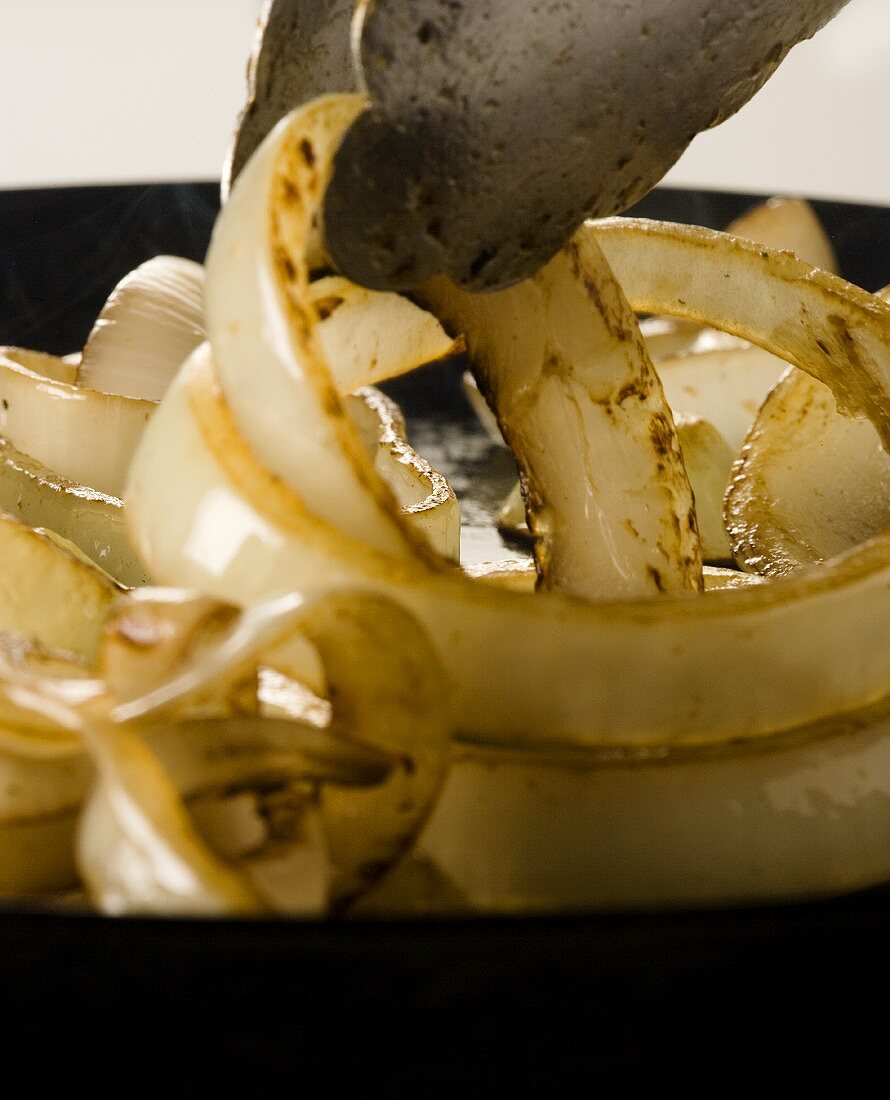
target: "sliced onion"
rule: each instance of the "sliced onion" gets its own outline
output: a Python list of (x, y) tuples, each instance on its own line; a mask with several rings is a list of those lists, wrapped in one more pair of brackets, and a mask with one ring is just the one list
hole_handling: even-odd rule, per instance
[(99, 766), (100, 780), (81, 818), (78, 843), (79, 870), (95, 903), (108, 913), (139, 912), (222, 914), (245, 914), (265, 911), (262, 900), (248, 880), (212, 853), (190, 821), (185, 806), (158, 759), (132, 730), (119, 729), (91, 737), (90, 749)]
[[(752, 241), (771, 249), (788, 250), (806, 262), (831, 273), (838, 273), (837, 258), (822, 223), (810, 203), (800, 199), (778, 197), (757, 205), (733, 221), (726, 229), (727, 234)], [(654, 363), (706, 352), (720, 352), (746, 347), (746, 342), (721, 331), (678, 317), (657, 316), (644, 319), (640, 327)], [(694, 415), (703, 415), (691, 407), (688, 412)]]
[(72, 547), (66, 546), (46, 532), (32, 529), (8, 514), (0, 513), (0, 557), (3, 563), (3, 583), (0, 587), (0, 631), (19, 635), (47, 649), (66, 651), (89, 661), (95, 656), (107, 613), (119, 590), (111, 579)]
[(7, 346), (0, 350), (0, 435), (14, 447), (66, 479), (112, 496), (121, 497), (131, 458), (154, 409), (151, 402), (97, 392), (77, 385), (74, 380), (76, 369), (58, 358)]
[(716, 429), (733, 452), (737, 453), (766, 396), (789, 366), (786, 362), (756, 346), (745, 346), (701, 352), (660, 361), (657, 368), (670, 406), (677, 417), (692, 417), (707, 421)]
[[(712, 423), (698, 418), (681, 416), (676, 421), (677, 434), (687, 475), (693, 492), (697, 523), (701, 541), (702, 555), (705, 562), (729, 561), (732, 554), (723, 519), (723, 500), (736, 454)], [(524, 502), (518, 481), (502, 503), (497, 517), (499, 529), (520, 538), (529, 536)]]
[(464, 333), (477, 379), (518, 463), (543, 587), (590, 598), (650, 595), (694, 590), (701, 586), (699, 538), (692, 513), (692, 499), (670, 413), (628, 305), (595, 244), (579, 236), (533, 278), (507, 290), (485, 295), (470, 295), (441, 278), (423, 286), (418, 297), (454, 330)]
[(824, 271), (838, 274), (837, 256), (822, 223), (811, 204), (806, 200), (790, 197), (775, 197), (750, 209), (727, 226), (726, 231), (729, 235), (743, 238), (771, 249), (788, 250), (801, 260)]
[(116, 286), (93, 326), (82, 353), (77, 381), (81, 387), (99, 392), (155, 402), (160, 400), (175, 372), (195, 347), (205, 339), (203, 317), (203, 270), (201, 265), (180, 257), (158, 256), (147, 261), (132, 271)]
[(49, 529), (69, 541), (121, 584), (133, 586), (148, 584), (147, 571), (129, 541), (126, 530), (122, 500), (69, 481), (51, 471), (40, 463), (0, 440), (0, 506), (30, 526)]
[(491, 912), (513, 912), (761, 903), (846, 893), (890, 878), (890, 720), (886, 703), (872, 711), (829, 720), (826, 728), (810, 728), (761, 752), (720, 751), (688, 757), (656, 754), (627, 759), (484, 749), (467, 749), (454, 763), (436, 809), (415, 850), (451, 883), (464, 907)]
[(410, 447), (407, 441), (407, 429), (399, 407), (381, 392), (372, 387), (364, 387), (345, 402), (346, 407), (366, 441), (376, 469), (394, 494), (402, 515), (415, 531), (419, 532), (439, 555), (458, 562), (460, 556), (460, 512), (457, 497), (445, 478)]
[[(409, 608), (427, 628), (454, 684), (453, 721), (466, 737), (498, 742), (672, 745), (759, 739), (861, 706), (884, 695), (890, 678), (890, 641), (886, 629), (890, 546), (884, 538), (793, 580), (694, 598), (585, 604), (553, 594), (527, 595), (498, 589), (404, 553), (404, 542), (388, 553), (380, 532), (396, 528), (395, 504), (373, 488), (365, 452), (341, 435), (341, 414), (311, 332), (315, 317), (303, 298), (308, 276), (300, 251), (332, 146), (358, 104), (323, 117), (330, 100), (321, 100), (285, 121), (241, 178), (221, 219), (208, 270), (211, 340), (228, 357), (237, 335), (246, 357), (256, 333), (276, 334), (277, 346), (258, 353), (274, 375), (266, 389), (246, 363), (229, 359), (223, 384), (238, 413), (232, 413), (217, 384), (209, 349), (197, 350), (163, 403), (136, 457), (128, 499), (138, 546), (157, 577), (244, 603), (281, 591), (324, 592), (346, 583), (386, 593)], [(635, 309), (678, 313), (738, 333), (832, 381), (849, 407), (869, 412), (890, 438), (888, 307), (834, 277), (720, 234), (634, 222), (615, 222), (583, 231), (602, 241)], [(299, 446), (270, 472), (261, 463), (289, 451), (295, 426), (277, 423), (280, 390), (295, 398), (277, 371), (297, 346), (302, 357)], [(325, 449), (323, 481), (298, 494), (281, 479), (302, 486), (310, 442)], [(278, 253), (263, 237), (270, 197), (282, 199), (273, 231)], [(270, 406), (244, 440), (242, 403), (259, 415)], [(350, 505), (363, 480), (369, 487), (362, 512)], [(313, 148), (312, 172), (300, 159), (303, 139)], [(284, 317), (276, 312), (275, 278), (282, 280)], [(368, 507), (390, 521), (364, 524)], [(235, 264), (236, 242), (248, 250)], [(281, 147), (280, 177), (272, 170)]]
[(767, 399), (745, 443), (739, 463), (735, 467), (726, 502), (726, 513), (736, 559), (745, 569), (771, 576), (783, 576), (800, 568), (846, 552), (865, 541), (890, 530), (890, 459), (870, 421), (839, 416), (832, 392), (821, 383), (797, 370), (790, 372)]
[(325, 361), (333, 366), (333, 379), (341, 393), (351, 393), (362, 387), (373, 385), (408, 372), (418, 366), (451, 357), (463, 349), (462, 341), (450, 339), (436, 318), (399, 294), (370, 291), (339, 276), (329, 276), (310, 283), (307, 294), (319, 317), (316, 333)]
[(315, 329), (320, 317), (309, 299), (310, 267), (301, 261), (312, 232), (311, 220), (323, 193), (322, 156), (365, 105), (361, 96), (328, 97), (305, 107), (309, 124), (301, 129), (299, 141), (284, 140), (291, 132), (286, 123), (280, 124), (243, 170), (248, 184), (233, 188), (225, 207), (226, 215), (217, 220), (209, 251), (205, 291), (207, 330), (212, 332), (221, 379), (237, 413), (239, 428), (271, 471), (290, 483), (307, 482), (307, 502), (316, 513), (388, 553), (409, 560), (427, 548), (399, 518), (390, 490), (369, 465), (366, 449), (345, 409), (337, 387), (327, 368)]
[[(444, 775), (446, 724), (441, 673), (425, 638), (404, 612), (375, 598), (343, 596), (312, 607), (292, 599), (233, 618), (208, 602), (170, 595), (156, 604), (146, 591), (129, 598), (110, 627), (112, 646), (100, 668), (111, 687), (125, 680), (127, 638), (157, 652), (139, 663), (154, 670), (145, 681), (127, 686), (141, 695), (111, 712), (114, 718), (145, 727), (140, 737), (131, 726), (88, 723), (82, 733), (100, 768), (101, 784), (87, 811), (82, 832), (81, 862), (92, 892), (106, 911), (242, 912), (270, 908), (291, 912), (317, 910), (362, 891), (401, 852), (425, 817)], [(162, 720), (172, 709), (209, 702), (208, 689), (236, 683), (243, 668), (255, 666), (265, 649), (298, 627), (321, 655), (333, 702), (332, 727), (322, 735), (315, 726), (251, 716), (194, 719), (174, 729)], [(186, 799), (235, 789), (263, 791), (308, 780), (325, 782), (320, 791), (291, 789), (290, 810), (309, 817), (292, 837), (280, 837), (235, 871), (209, 849), (188, 815)], [(309, 869), (323, 878), (308, 881), (300, 876)], [(413, 693), (406, 697), (403, 676), (409, 677)]]
[(802, 369), (831, 388), (842, 414), (871, 418), (886, 445), (890, 440), (890, 305), (839, 278), (815, 269), (786, 252), (773, 252), (758, 245), (701, 228), (630, 219), (609, 219), (588, 224), (585, 231), (593, 235), (600, 243), (634, 307), (694, 319), (742, 337)]
[[(582, 242), (563, 253), (535, 282), (485, 299), (490, 312), (480, 324), (492, 347), (476, 359), (489, 361), (492, 349), (504, 360), (510, 349), (523, 349), (523, 385), (541, 375), (540, 404), (532, 402), (521, 449), (527, 451), (527, 478), (538, 496), (548, 487), (549, 499), (538, 508), (541, 561), (554, 586), (574, 572), (573, 590), (602, 592), (609, 581), (620, 591), (670, 591), (694, 586), (698, 577), (697, 536), (686, 521), (692, 499), (681, 465), (672, 423), (620, 290), (612, 285), (601, 313), (585, 282), (606, 274), (595, 248)], [(364, 102), (358, 97), (327, 97), (305, 107), (296, 125), (284, 121), (245, 168), (216, 227), (207, 262), (207, 319), (222, 383), (246, 439), (268, 467), (301, 492), (313, 512), (386, 552), (404, 557), (418, 551), (407, 543), (404, 525), (394, 525), (392, 502), (381, 480), (372, 476), (344, 417), (315, 327), (317, 314), (309, 299), (309, 270), (305, 253), (315, 211), (326, 184), (331, 149)], [(534, 409), (561, 408), (570, 442), (555, 464), (533, 448)], [(606, 499), (612, 492), (628, 505), (639, 524), (611, 529)], [(584, 434), (592, 422), (602, 426), (613, 443), (595, 457)], [(589, 524), (568, 523), (569, 500), (580, 492), (578, 515), (587, 501)], [(466, 332), (471, 316), (456, 317), (459, 299), (447, 291), (454, 329)], [(439, 284), (424, 289), (426, 305), (435, 294), (440, 315), (447, 288)], [(633, 425), (633, 446), (608, 425), (614, 421)], [(565, 546), (565, 571), (558, 550)]]

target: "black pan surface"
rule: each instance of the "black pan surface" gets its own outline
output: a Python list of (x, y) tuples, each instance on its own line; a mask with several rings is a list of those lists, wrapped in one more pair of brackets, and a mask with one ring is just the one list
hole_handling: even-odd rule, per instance
[[(0, 912), (0, 1036), (10, 1083), (26, 1073), (35, 1093), (55, 1080), (109, 1094), (285, 1096), (546, 1096), (598, 1088), (619, 1097), (644, 1087), (693, 1086), (709, 1095), (732, 1094), (742, 1085), (769, 1096), (781, 1082), (800, 1088), (843, 1082), (846, 1095), (865, 1095), (875, 1070), (886, 1079), (882, 998), (889, 974), (890, 885), (848, 898), (768, 908), (679, 913), (408, 921), (250, 922), (112, 919), (15, 907)], [(217, 208), (216, 185), (172, 184), (0, 192), (0, 341), (64, 354), (80, 346), (114, 282), (138, 263), (163, 251), (202, 259)], [(436, 455), (460, 492), (497, 464), (462, 402), (453, 368), (419, 373), (393, 390), (408, 412), (418, 446), (436, 436), (435, 423), (450, 425)], [(890, 282), (890, 211), (859, 204), (817, 202), (848, 278), (871, 290)], [(720, 227), (756, 200), (755, 196), (660, 189), (634, 212)]]

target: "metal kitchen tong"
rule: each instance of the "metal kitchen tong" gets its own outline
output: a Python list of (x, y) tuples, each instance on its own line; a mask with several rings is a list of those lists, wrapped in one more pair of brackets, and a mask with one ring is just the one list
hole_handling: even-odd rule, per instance
[(848, 0), (357, 0), (272, 0), (266, 4), (249, 73), (249, 100), (239, 121), (224, 189), (275, 122), (295, 105), (322, 93), (363, 89), (371, 104), (350, 128), (337, 155), (324, 209), (327, 248), (337, 268), (356, 282), (379, 289), (408, 289), (440, 271), (473, 290), (494, 289), (531, 275), (569, 239), (585, 217), (620, 213), (652, 189), (697, 133), (730, 117), (764, 84), (794, 44), (812, 35), (841, 9)]

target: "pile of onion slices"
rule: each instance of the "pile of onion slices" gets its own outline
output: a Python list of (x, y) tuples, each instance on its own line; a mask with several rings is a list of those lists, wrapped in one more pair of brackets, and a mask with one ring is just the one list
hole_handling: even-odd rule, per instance
[[(438, 278), (407, 299), (356, 288), (327, 269), (319, 211), (339, 139), (365, 104), (360, 96), (329, 96), (304, 105), (279, 124), (243, 170), (217, 222), (206, 264), (198, 329), (183, 363), (174, 349), (147, 395), (93, 374), (131, 400), (159, 401), (133, 442), (122, 499), (129, 541), (155, 586), (122, 591), (64, 544), (51, 547), (89, 574), (90, 645), (52, 634), (51, 623), (3, 622), (0, 766), (31, 794), (17, 814), (0, 804), (6, 894), (61, 889), (76, 872), (93, 902), (108, 912), (294, 913), (550, 910), (743, 902), (838, 893), (890, 878), (890, 492), (890, 305), (817, 266), (733, 234), (621, 218), (587, 225), (535, 278), (494, 294), (473, 296)], [(495, 425), (515, 456), (535, 566), (495, 561), (468, 571), (459, 566), (456, 501), (446, 481), (408, 447), (400, 414), (373, 386), (464, 347)], [(637, 313), (680, 319), (660, 331), (680, 366), (670, 369)], [(722, 517), (722, 482), (709, 498), (709, 533), (702, 539), (706, 486), (695, 464), (731, 480)], [(683, 389), (729, 392), (680, 416)], [(757, 391), (748, 430), (738, 410)], [(11, 518), (17, 537), (45, 537)], [(741, 569), (702, 567), (732, 557)]]

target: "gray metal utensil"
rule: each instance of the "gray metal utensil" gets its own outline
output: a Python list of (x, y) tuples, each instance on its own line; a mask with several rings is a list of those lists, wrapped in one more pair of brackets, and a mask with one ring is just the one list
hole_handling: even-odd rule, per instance
[(360, 0), (353, 18), (350, 0), (274, 0), (254, 67), (253, 102), (243, 117), (233, 159), (234, 171), (283, 110), (319, 92), (365, 88), (372, 104), (348, 132), (339, 151), (325, 203), (326, 241), (335, 265), (353, 280), (375, 288), (406, 289), (441, 271), (473, 290), (498, 288), (534, 273), (573, 233), (585, 217), (620, 213), (657, 184), (697, 133), (730, 117), (763, 85), (793, 45), (814, 33), (845, 5), (845, 0)]

